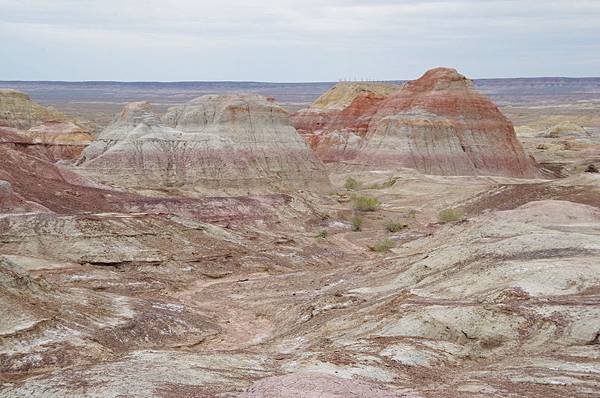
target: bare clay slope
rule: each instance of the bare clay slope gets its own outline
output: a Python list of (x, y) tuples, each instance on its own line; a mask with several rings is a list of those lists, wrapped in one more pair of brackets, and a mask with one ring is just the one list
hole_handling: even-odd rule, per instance
[(379, 104), (388, 96), (399, 89), (399, 86), (388, 84), (358, 83), (342, 82), (337, 84), (318, 98), (309, 108), (298, 111), (293, 116), (293, 123), (295, 127), (303, 136), (317, 156), (325, 162), (335, 162), (347, 160), (354, 158), (361, 146), (368, 129), (370, 120), (376, 111)]

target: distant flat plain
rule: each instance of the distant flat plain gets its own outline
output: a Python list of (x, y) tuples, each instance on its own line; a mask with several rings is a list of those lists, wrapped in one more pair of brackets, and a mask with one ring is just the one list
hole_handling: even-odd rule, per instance
[[(88, 82), (34, 81), (0, 81), (0, 87), (16, 89), (27, 93), (35, 100), (44, 105), (50, 105), (64, 112), (85, 119), (93, 121), (101, 128), (109, 123), (125, 102), (150, 101), (159, 113), (171, 106), (202, 95), (232, 92), (248, 92), (273, 97), (292, 112), (307, 106), (336, 82), (283, 83), (245, 82), (115, 82), (108, 81)], [(543, 124), (548, 117), (555, 117), (585, 120), (589, 128), (598, 131), (600, 121), (596, 117), (600, 109), (600, 78), (549, 78), (525, 78), (481, 79), (473, 81), (477, 88), (496, 102), (515, 125)], [(404, 81), (390, 81), (390, 83), (401, 83)]]

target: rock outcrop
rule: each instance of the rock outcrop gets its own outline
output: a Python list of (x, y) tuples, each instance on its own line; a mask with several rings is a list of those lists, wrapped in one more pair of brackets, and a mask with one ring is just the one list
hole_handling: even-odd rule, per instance
[[(538, 175), (535, 163), (524, 151), (516, 136), (512, 124), (491, 101), (476, 91), (470, 81), (453, 69), (439, 68), (428, 71), (419, 79), (407, 83), (399, 90), (383, 98), (357, 97), (345, 112), (357, 111), (353, 118), (338, 118), (335, 123), (328, 122), (332, 127), (318, 131), (297, 119), (300, 129), (304, 127), (321, 138), (315, 139), (309, 136), (309, 142), (318, 141), (314, 146), (317, 154), (327, 161), (348, 160), (360, 166), (371, 167), (405, 167), (414, 168), (430, 174), (453, 175), (502, 175), (516, 177), (534, 177)], [(343, 149), (344, 156), (330, 156), (331, 151), (339, 152)], [(341, 132), (353, 138), (339, 138)]]
[(541, 136), (548, 138), (561, 138), (565, 137), (586, 138), (590, 138), (592, 134), (583, 127), (575, 123), (567, 121), (553, 126), (545, 131)]
[(197, 98), (183, 105), (171, 108), (162, 119), (152, 112), (150, 104), (144, 102), (129, 104), (115, 121), (102, 132), (94, 143), (84, 151), (78, 163), (84, 171), (91, 173), (102, 182), (137, 190), (157, 190), (170, 192), (236, 194), (258, 193), (296, 189), (322, 189), (329, 184), (321, 163), (310, 151), (305, 143), (292, 126), (287, 112), (279, 105), (263, 97), (255, 95), (210, 95)]
[(63, 121), (51, 120), (31, 128), (25, 133), (35, 143), (42, 143), (56, 145), (63, 145), (86, 146), (95, 138), (90, 134), (88, 130), (78, 125), (72, 121)]
[(0, 134), (3, 142), (13, 141), (11, 143), (19, 146), (19, 149), (51, 161), (77, 159), (82, 151), (94, 138), (89, 129), (78, 124), (76, 120), (65, 115), (51, 108), (47, 108), (33, 101), (27, 94), (9, 89), (0, 89)]
[(0, 126), (12, 127), (18, 129), (25, 130), (47, 121), (54, 120), (68, 120), (65, 115), (51, 108), (47, 108), (33, 101), (27, 94), (11, 89), (0, 89)]
[(537, 175), (534, 161), (524, 151), (517, 138), (512, 124), (491, 101), (476, 91), (470, 81), (453, 69), (438, 68), (429, 71), (418, 80), (407, 83), (402, 89), (385, 100), (371, 120), (366, 142), (355, 162), (375, 166), (398, 166), (415, 168), (431, 174), (456, 175), (503, 175), (517, 177), (533, 177)]
[(301, 133), (312, 149), (320, 159), (326, 162), (332, 162), (351, 159), (356, 156), (368, 129), (370, 119), (376, 111), (379, 105), (386, 97), (401, 88), (397, 85), (387, 84), (341, 82), (319, 97), (308, 109), (301, 110), (294, 114), (293, 119), (294, 127)]
[(379, 96), (387, 96), (398, 90), (400, 86), (392, 84), (382, 83), (360, 82), (340, 82), (322, 95), (313, 103), (309, 109), (326, 111), (335, 110), (342, 110), (348, 108), (357, 97), (364, 94), (371, 94)]

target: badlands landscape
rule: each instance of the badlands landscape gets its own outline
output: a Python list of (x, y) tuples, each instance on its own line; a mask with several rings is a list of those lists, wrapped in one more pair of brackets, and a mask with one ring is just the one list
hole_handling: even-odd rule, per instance
[(5, 397), (522, 397), (599, 397), (600, 388), (600, 79), (499, 79), (471, 81), (453, 68), (434, 68), (410, 81), (285, 84), (237, 83), (94, 83), (2, 82), (0, 92), (0, 396)]

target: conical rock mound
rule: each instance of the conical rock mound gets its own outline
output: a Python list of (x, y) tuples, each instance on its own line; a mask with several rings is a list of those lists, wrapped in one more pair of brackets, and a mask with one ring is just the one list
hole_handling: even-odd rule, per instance
[(291, 125), (288, 113), (277, 104), (257, 95), (232, 95), (203, 96), (169, 110), (162, 119), (153, 113), (148, 103), (135, 103), (127, 105), (118, 118), (102, 132), (96, 141), (85, 150), (79, 162), (83, 169), (92, 173), (102, 182), (137, 190), (175, 190), (189, 193), (210, 194), (235, 194), (260, 193), (298, 189), (323, 189), (329, 184), (321, 163), (310, 151), (306, 144)]
[(294, 116), (294, 124), (320, 159), (326, 162), (342, 162), (364, 168), (388, 168), (405, 167), (414, 168), (426, 173), (446, 175), (499, 175), (517, 177), (536, 177), (540, 174), (534, 160), (526, 154), (517, 138), (512, 124), (489, 99), (477, 92), (470, 81), (453, 69), (437, 68), (429, 71), (417, 80), (408, 82), (400, 88), (381, 91), (364, 87), (360, 90), (336, 86), (317, 100), (310, 108), (297, 112)]
[(538, 173), (534, 160), (525, 153), (517, 138), (512, 124), (489, 99), (477, 92), (470, 81), (453, 69), (437, 68), (427, 72), (419, 79), (408, 83), (399, 91), (382, 102), (370, 121), (366, 141), (355, 161), (370, 166), (395, 166), (416, 168), (427, 173), (447, 175), (503, 175), (515, 177), (535, 177)]

